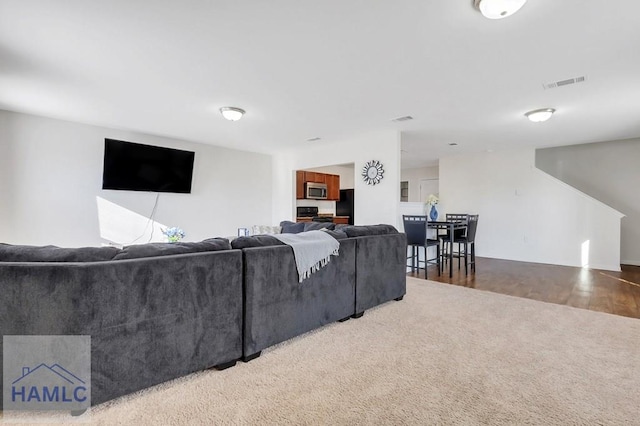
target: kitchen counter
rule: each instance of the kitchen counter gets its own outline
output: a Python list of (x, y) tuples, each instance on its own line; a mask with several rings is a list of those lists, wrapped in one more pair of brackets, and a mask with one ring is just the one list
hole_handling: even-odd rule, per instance
[[(333, 220), (332, 220), (334, 224), (348, 224), (349, 220), (349, 216), (325, 216), (326, 217), (332, 217)], [(312, 217), (297, 217), (295, 222), (310, 222), (312, 221)], [(324, 216), (324, 215), (320, 214), (319, 216)]]

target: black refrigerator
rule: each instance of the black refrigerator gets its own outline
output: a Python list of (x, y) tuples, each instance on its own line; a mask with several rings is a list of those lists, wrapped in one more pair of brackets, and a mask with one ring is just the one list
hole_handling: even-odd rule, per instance
[(352, 225), (354, 224), (354, 189), (345, 189), (340, 191), (340, 201), (336, 201), (336, 216), (349, 216), (349, 224)]

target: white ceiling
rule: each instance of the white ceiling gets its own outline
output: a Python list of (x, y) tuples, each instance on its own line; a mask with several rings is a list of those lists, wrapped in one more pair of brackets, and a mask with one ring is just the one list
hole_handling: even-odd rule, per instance
[[(529, 0), (519, 12), (506, 20), (488, 20), (473, 8), (471, 0), (273, 0), (269, 1), (157, 0), (56, 0), (0, 0), (0, 108), (87, 123), (121, 128), (233, 148), (268, 153), (306, 144), (320, 144), (376, 129), (393, 128), (403, 131), (403, 167), (419, 167), (445, 155), (526, 146), (550, 146), (640, 137), (640, 2), (633, 0)], [(544, 107), (557, 108), (555, 116), (547, 123), (530, 123), (522, 116), (526, 111)], [(222, 105), (246, 108), (247, 115), (239, 122), (226, 122), (217, 111)], [(584, 75), (588, 78), (583, 83), (545, 90), (542, 84)], [(416, 118), (399, 124), (391, 119), (407, 115)]]

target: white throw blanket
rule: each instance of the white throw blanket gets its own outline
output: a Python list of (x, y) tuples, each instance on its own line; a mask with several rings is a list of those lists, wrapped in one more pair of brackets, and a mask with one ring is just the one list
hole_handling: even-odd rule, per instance
[(278, 239), (282, 242), (292, 247), (297, 268), (300, 282), (307, 278), (313, 273), (329, 263), (331, 255), (338, 256), (340, 243), (337, 240), (323, 231), (316, 230), (295, 234), (273, 234), (272, 236)]

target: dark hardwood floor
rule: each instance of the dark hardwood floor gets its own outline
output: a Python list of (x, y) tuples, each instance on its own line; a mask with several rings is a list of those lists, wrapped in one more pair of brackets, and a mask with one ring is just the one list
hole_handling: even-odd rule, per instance
[[(635, 318), (640, 318), (640, 267), (622, 265), (622, 272), (615, 272), (591, 269), (503, 260), (477, 257), (476, 262), (476, 272), (465, 276), (464, 267), (457, 269), (457, 260), (454, 260), (454, 274), (450, 279), (447, 271), (439, 276), (435, 265), (428, 267), (428, 278), (434, 281), (490, 291), (513, 296), (521, 297)], [(419, 274), (410, 272), (407, 276), (425, 277), (424, 269)]]

